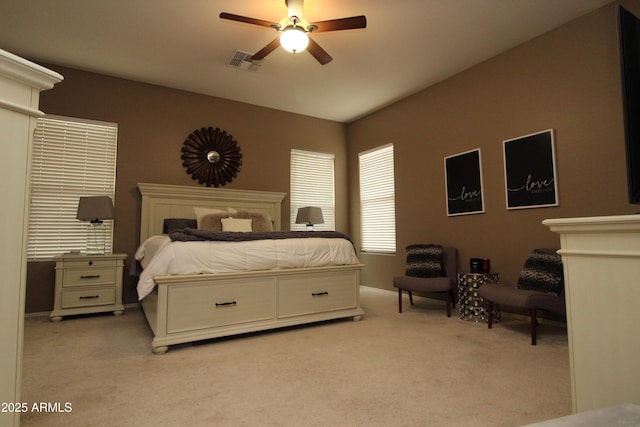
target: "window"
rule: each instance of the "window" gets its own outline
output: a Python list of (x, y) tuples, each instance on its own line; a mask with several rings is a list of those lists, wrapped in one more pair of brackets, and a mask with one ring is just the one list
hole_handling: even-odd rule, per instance
[(396, 249), (395, 208), (394, 177), (394, 160), (393, 143), (358, 154), (359, 155), (360, 189), (361, 221), (361, 248), (362, 252), (387, 253), (395, 253)]
[(290, 207), (290, 230), (305, 230), (305, 224), (295, 224), (296, 217), (298, 208), (309, 206), (321, 207), (323, 216), (324, 224), (315, 225), (315, 230), (326, 230), (331, 231), (335, 230), (334, 162), (335, 155), (294, 149), (291, 152), (290, 181)]
[[(29, 260), (47, 259), (72, 250), (85, 250), (88, 223), (76, 219), (79, 196), (109, 195), (114, 200), (117, 139), (117, 125), (64, 117), (47, 116), (38, 119), (34, 135), (31, 172), (31, 192), (27, 250)], [(103, 223), (106, 230), (106, 252), (112, 252), (113, 220), (108, 220)]]

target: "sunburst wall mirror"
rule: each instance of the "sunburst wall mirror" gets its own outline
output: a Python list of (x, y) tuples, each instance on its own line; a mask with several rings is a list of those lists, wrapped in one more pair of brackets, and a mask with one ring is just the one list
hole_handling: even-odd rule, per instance
[(183, 143), (181, 159), (183, 165), (192, 178), (202, 184), (216, 187), (223, 186), (233, 180), (240, 171), (242, 164), (242, 154), (240, 148), (234, 138), (225, 131), (218, 128), (209, 127), (198, 129), (191, 133)]

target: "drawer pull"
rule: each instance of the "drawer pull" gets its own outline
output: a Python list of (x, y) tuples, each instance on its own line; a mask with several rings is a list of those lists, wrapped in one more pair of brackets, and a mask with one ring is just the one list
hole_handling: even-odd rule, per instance
[(327, 291), (322, 291), (324, 292), (320, 292), (312, 293), (312, 295), (313, 297), (318, 296), (330, 295), (329, 294)]
[(92, 295), (88, 296), (80, 296), (79, 299), (98, 299), (99, 297), (99, 295)]
[(88, 275), (84, 276), (80, 276), (81, 279), (93, 279), (100, 278), (100, 275)]
[(229, 302), (215, 303), (216, 307), (223, 306), (236, 305), (237, 303), (236, 301), (233, 301)]

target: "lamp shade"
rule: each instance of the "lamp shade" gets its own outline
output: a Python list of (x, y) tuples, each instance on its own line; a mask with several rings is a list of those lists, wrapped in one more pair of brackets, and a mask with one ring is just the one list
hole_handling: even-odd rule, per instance
[(302, 207), (298, 209), (296, 219), (296, 224), (306, 224), (310, 225), (317, 224), (324, 224), (324, 221), (321, 208), (319, 207)]
[(305, 32), (301, 27), (295, 26), (290, 26), (285, 28), (280, 37), (280, 42), (282, 47), (286, 50), (292, 53), (297, 53), (305, 50), (309, 42), (309, 38)]
[(79, 220), (95, 222), (100, 222), (103, 220), (114, 218), (114, 209), (112, 199), (108, 196), (91, 196), (87, 197), (80, 197), (77, 212), (77, 219)]

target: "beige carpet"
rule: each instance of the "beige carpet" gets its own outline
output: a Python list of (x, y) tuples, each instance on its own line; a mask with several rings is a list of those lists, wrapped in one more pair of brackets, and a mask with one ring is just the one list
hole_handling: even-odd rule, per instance
[(361, 295), (365, 318), (359, 322), (344, 320), (226, 339), (208, 341), (202, 344), (173, 346), (166, 355), (153, 355), (150, 347), (151, 333), (140, 309), (130, 309), (120, 318), (109, 314), (67, 318), (59, 323), (50, 323), (46, 317), (26, 318), (22, 401), (69, 404), (72, 412), (28, 412), (22, 416), (21, 426), (443, 426), (517, 426), (571, 414), (567, 337), (564, 325), (542, 320), (537, 346), (530, 346), (528, 319), (514, 316), (488, 330), (485, 325), (446, 317), (443, 302), (416, 297), (415, 306), (398, 315), (396, 293), (363, 287)]

